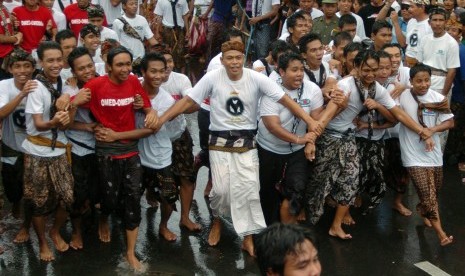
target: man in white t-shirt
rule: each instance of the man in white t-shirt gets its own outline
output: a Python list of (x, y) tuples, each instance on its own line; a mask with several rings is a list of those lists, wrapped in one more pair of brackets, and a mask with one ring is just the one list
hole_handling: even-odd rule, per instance
[(148, 24), (147, 20), (143, 17), (137, 14), (138, 4), (138, 0), (122, 0), (122, 5), (124, 14), (113, 22), (113, 29), (117, 34), (121, 45), (127, 48), (133, 55), (134, 65), (133, 71), (137, 73), (138, 71), (138, 62), (145, 54), (144, 42), (146, 39), (151, 47), (158, 43)]
[(181, 71), (183, 71), (185, 67), (185, 50), (184, 52), (185, 41), (189, 36), (189, 8), (186, 0), (177, 0), (173, 1), (167, 0), (159, 0), (157, 3), (154, 11), (155, 15), (155, 36), (157, 40), (162, 41), (170, 47), (172, 51), (176, 68)]
[(38, 87), (28, 95), (25, 112), (26, 116), (26, 127), (27, 137), (22, 144), (25, 151), (24, 162), (24, 197), (31, 205), (33, 217), (32, 221), (38, 238), (40, 251), (40, 259), (44, 261), (54, 261), (54, 253), (50, 250), (45, 234), (45, 225), (47, 215), (55, 211), (55, 221), (49, 233), (56, 249), (61, 252), (68, 250), (70, 246), (62, 238), (60, 231), (68, 216), (66, 209), (71, 207), (73, 200), (73, 178), (68, 157), (70, 146), (61, 128), (69, 124), (70, 116), (68, 111), (58, 111), (54, 105), (61, 92), (63, 83), (60, 78), (60, 71), (63, 65), (63, 55), (59, 43), (46, 41), (39, 44), (38, 55), (43, 71), (36, 76)]
[(407, 47), (405, 53), (406, 57), (405, 58), (406, 66), (411, 67), (417, 63), (417, 57), (418, 47), (422, 39), (428, 34), (432, 33), (432, 30), (428, 22), (428, 14), (426, 11), (426, 7), (430, 4), (430, 0), (413, 0), (409, 8), (409, 11), (412, 16), (407, 25), (406, 38)]
[(187, 95), (160, 117), (160, 125), (182, 113), (196, 103), (200, 104), (209, 95), (212, 108), (210, 114), (211, 120), (210, 129), (209, 150), (212, 176), (214, 185), (210, 194), (211, 204), (214, 218), (208, 240), (211, 246), (217, 245), (221, 235), (221, 223), (220, 216), (231, 216), (234, 227), (238, 234), (244, 236), (242, 248), (250, 254), (254, 255), (252, 234), (257, 233), (266, 227), (259, 199), (258, 160), (255, 139), (255, 130), (257, 126), (257, 119), (258, 99), (264, 94), (281, 103), (299, 118), (305, 121), (311, 131), (321, 130), (313, 119), (294, 102), (290, 97), (285, 95), (278, 85), (261, 74), (250, 69), (243, 68), (244, 56), (245, 49), (242, 43), (229, 41), (222, 44), (222, 62), (225, 67), (206, 74)]
[[(313, 7), (315, 2), (314, 0), (299, 0), (299, 9), (296, 11), (302, 10), (304, 11), (311, 16), (312, 20), (313, 20), (324, 15), (322, 11), (318, 9)], [(287, 18), (283, 25), (281, 35), (280, 39), (281, 38), (286, 38), (289, 36), (289, 32), (287, 26)]]
[(75, 37), (73, 32), (69, 29), (65, 29), (57, 33), (56, 38), (55, 36), (55, 41), (60, 44), (63, 54), (63, 67), (61, 71), (60, 70), (60, 75), (63, 81), (66, 82), (69, 78), (73, 77), (73, 75), (71, 71), (71, 67), (69, 65), (67, 61), (68, 56), (77, 46), (77, 42), (76, 37)]
[[(103, 8), (99, 5), (90, 5), (87, 9), (89, 24), (92, 24), (98, 27), (100, 31), (100, 38), (101, 42), (105, 41), (107, 39), (113, 39), (118, 40), (118, 36), (115, 31), (107, 27), (103, 26), (105, 15)], [(78, 46), (82, 46), (82, 44), (80, 40), (80, 36), (79, 35), (78, 42)]]
[(364, 24), (362, 18), (358, 15), (352, 12), (351, 11), (353, 0), (338, 0), (338, 10), (339, 10), (336, 14), (339, 18), (343, 15), (348, 14), (352, 15), (356, 20), (356, 35), (361, 39), (365, 39), (366, 37), (365, 29)]
[(118, 18), (123, 14), (122, 4), (123, 0), (91, 0), (92, 4), (101, 6), (105, 12), (105, 15), (108, 23), (111, 24)]
[(104, 63), (101, 57), (100, 44), (101, 44), (99, 28), (97, 26), (90, 24), (86, 24), (80, 31), (80, 41), (83, 47), (87, 49), (91, 55), (95, 63)]
[[(1, 156), (3, 187), (7, 198), (12, 204), (12, 215), (16, 218), (20, 218), (20, 203), (23, 196), (23, 189), (24, 151), (22, 144), (26, 136), (25, 116), (24, 112), (28, 94), (37, 88), (37, 83), (31, 79), (35, 68), (35, 61), (31, 55), (20, 49), (16, 49), (9, 55), (8, 64), (9, 72), (14, 76), (12, 78), (0, 81), (0, 118), (3, 122), (2, 129), (2, 158)], [(32, 213), (28, 204), (24, 204), (24, 221), (19, 231), (14, 240), (15, 243), (22, 243), (29, 240), (29, 230), (32, 217)]]
[(266, 57), (268, 53), (268, 46), (271, 40), (271, 22), (277, 14), (279, 10), (280, 4), (279, 0), (257, 0), (252, 2), (252, 15), (249, 20), (249, 24), (254, 27), (254, 30), (252, 38), (254, 42), (253, 44), (254, 52), (254, 60)]
[(65, 8), (73, 3), (73, 0), (55, 0), (53, 6), (53, 8), (59, 11), (63, 12)]
[(41, 5), (49, 9), (51, 12), (53, 16), (55, 22), (57, 26), (57, 29), (58, 31), (63, 30), (67, 28), (67, 24), (65, 15), (58, 9), (54, 8), (54, 4), (55, 0), (41, 0)]

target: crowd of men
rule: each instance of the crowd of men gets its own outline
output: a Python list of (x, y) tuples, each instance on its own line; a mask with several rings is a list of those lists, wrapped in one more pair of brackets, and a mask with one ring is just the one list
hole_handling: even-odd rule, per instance
[[(396, 193), (392, 207), (402, 215), (410, 216), (413, 212), (401, 202), (409, 183), (413, 183), (420, 201), (416, 208), (427, 226), (435, 229), (441, 246), (451, 244), (454, 239), (443, 230), (438, 208), (438, 193), (443, 181), (442, 170), (444, 153), (465, 172), (464, 117), (465, 45), (462, 40), (465, 23), (463, 0), (451, 6), (449, 1), (431, 3), (427, 0), (374, 0), (357, 10), (353, 0), (248, 1), (218, 0), (209, 1), (161, 0), (141, 3), (137, 0), (105, 1), (22, 0), (0, 0), (2, 23), (0, 30), (0, 118), (2, 122), (2, 189), (11, 206), (11, 215), (24, 220), (14, 242), (21, 243), (29, 241), (31, 224), (38, 238), (40, 260), (53, 261), (55, 256), (46, 236), (46, 220), (52, 213), (55, 219), (48, 234), (57, 252), (84, 248), (82, 225), (89, 212), (98, 212), (98, 237), (104, 244), (111, 241), (109, 215), (120, 215), (126, 232), (126, 259), (132, 268), (142, 270), (135, 251), (141, 215), (141, 198), (144, 194), (151, 207), (160, 206), (161, 216), (158, 234), (169, 242), (178, 239), (167, 225), (178, 199), (181, 205), (179, 226), (195, 232), (203, 229), (189, 217), (198, 169), (203, 166), (209, 167), (209, 180), (203, 193), (209, 197), (212, 219), (207, 242), (213, 247), (220, 242), (223, 217), (230, 217), (235, 230), (243, 239), (242, 249), (263, 261), (266, 241), (276, 229), (261, 235), (256, 251), (253, 236), (274, 223), (316, 225), (327, 205), (336, 209), (328, 234), (343, 240), (352, 238), (346, 228), (356, 223), (349, 212), (351, 207), (362, 207), (363, 214), (368, 214), (380, 204), (389, 185)], [(193, 86), (186, 74), (186, 43), (194, 12), (200, 21), (209, 18), (206, 74)], [(184, 114), (198, 112), (200, 151), (194, 158), (193, 143)], [(291, 248), (307, 239), (315, 275), (321, 271), (312, 238), (306, 234), (298, 239), (287, 239)], [(233, 7), (244, 12), (251, 38), (245, 35), (233, 13)], [(70, 242), (61, 237), (60, 230), (69, 219), (73, 229)], [(261, 272), (276, 272), (274, 263)]]

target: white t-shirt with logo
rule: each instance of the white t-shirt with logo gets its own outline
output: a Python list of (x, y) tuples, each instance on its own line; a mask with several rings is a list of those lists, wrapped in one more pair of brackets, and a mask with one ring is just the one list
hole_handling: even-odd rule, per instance
[[(118, 18), (113, 23), (113, 29), (118, 36), (120, 44), (129, 49), (133, 55), (133, 59), (142, 58), (145, 54), (145, 49), (144, 45), (141, 41), (126, 34), (123, 29), (124, 25)], [(147, 21), (143, 16), (137, 15), (133, 18), (129, 18), (125, 15), (121, 16), (134, 28), (142, 39), (149, 39), (154, 36), (151, 30)]]
[[(28, 95), (25, 112), (26, 114), (26, 131), (28, 135), (35, 136), (42, 136), (52, 140), (52, 130), (39, 131), (35, 126), (32, 116), (34, 114), (41, 114), (43, 121), (50, 121), (50, 115), (51, 95), (47, 88), (39, 81), (37, 81), (38, 87)], [(65, 154), (65, 149), (56, 147), (54, 150), (50, 147), (36, 145), (25, 139), (22, 144), (23, 147), (27, 153), (33, 155), (41, 157), (53, 157)], [(67, 145), (68, 141), (63, 131), (58, 130), (58, 135), (57, 140)], [(55, 84), (55, 88), (57, 88)]]
[[(457, 68), (461, 67), (459, 52), (459, 46), (456, 40), (451, 37), (447, 32), (444, 35), (438, 38), (434, 37), (433, 34), (429, 34), (422, 39), (418, 48), (417, 59), (420, 62), (431, 67), (447, 72), (448, 69)], [(430, 88), (441, 93), (445, 83), (446, 77), (443, 76), (431, 75), (431, 84)]]
[[(346, 132), (349, 129), (355, 130), (355, 126), (353, 123), (354, 118), (359, 115), (363, 108), (363, 104), (360, 98), (360, 96), (353, 77), (348, 77), (341, 80), (337, 83), (338, 87), (346, 94), (350, 93), (349, 100), (347, 108), (340, 113), (332, 120), (328, 124), (327, 128), (342, 133)], [(377, 82), (375, 83), (376, 94), (374, 100), (384, 106), (388, 109), (390, 109), (396, 106), (395, 102), (391, 97), (386, 89)], [(367, 97), (368, 91), (363, 91), (366, 99)]]
[[(85, 145), (91, 148), (95, 148), (95, 138), (93, 133), (85, 131), (71, 129), (65, 130), (65, 134), (69, 139), (72, 144), (72, 152), (79, 156), (83, 156), (95, 153), (95, 150), (91, 150), (76, 144), (73, 140)], [(86, 123), (92, 123), (95, 121), (91, 118), (91, 114), (89, 109), (82, 108), (78, 107), (75, 116), (74, 120), (77, 122)], [(79, 87), (73, 87), (66, 84), (63, 88), (63, 93), (68, 94), (72, 97), (76, 95), (79, 91)]]
[[(321, 90), (317, 85), (309, 81), (304, 80), (302, 94), (299, 101), (298, 94), (300, 89), (290, 91), (284, 88), (284, 91), (301, 106), (304, 111), (308, 114), (312, 111), (323, 106), (324, 102)], [(258, 124), (258, 128), (257, 141), (261, 147), (268, 151), (269, 151), (279, 154), (288, 154), (301, 149), (305, 146), (303, 145), (292, 144), (292, 151), (289, 143), (282, 140), (273, 135), (266, 127), (261, 118)], [(267, 96), (262, 96), (260, 103), (260, 117), (273, 116), (278, 116), (282, 127), (292, 133), (295, 117), (286, 107)], [(305, 135), (306, 133), (307, 124), (298, 118), (299, 122), (295, 134), (299, 136)]]
[[(25, 97), (15, 109), (7, 117), (3, 119), (2, 132), (2, 142), (9, 147), (19, 152), (23, 152), (25, 151), (22, 146), (22, 144), (26, 137), (25, 107), (27, 98)], [(21, 91), (15, 86), (13, 77), (12, 79), (8, 79), (0, 81), (0, 108), (2, 108), (14, 99)], [(2, 162), (10, 164), (15, 164), (17, 157), (2, 157), (1, 160)]]
[(428, 19), (419, 22), (413, 18), (408, 21), (406, 35), (406, 40), (407, 46), (405, 54), (409, 57), (415, 58), (417, 57), (418, 47), (421, 41), (427, 34), (431, 34), (432, 30), (428, 22)]
[[(443, 166), (443, 161), (439, 133), (435, 133), (432, 137), (435, 144), (433, 151), (429, 152), (426, 152), (425, 147), (425, 143), (421, 141), (419, 135), (401, 124), (399, 132), (399, 139), (400, 143), (402, 160), (404, 167), (418, 166), (422, 167)], [(400, 106), (414, 121), (419, 122), (418, 120), (417, 109), (418, 105), (411, 94), (410, 90), (403, 93), (400, 97)], [(423, 111), (423, 120), (427, 127), (431, 127), (435, 126), (437, 122), (441, 123), (454, 117), (452, 113), (448, 114), (440, 113), (425, 108)], [(440, 102), (444, 99), (443, 95), (431, 89), (423, 96), (418, 96), (418, 100), (423, 103), (427, 103)]]
[[(175, 25), (173, 19), (173, 12), (172, 10), (171, 1), (167, 0), (159, 0), (156, 5), (154, 13), (162, 17), (162, 22), (163, 26), (170, 27), (174, 27)], [(176, 6), (176, 19), (178, 27), (184, 27), (183, 16), (187, 14), (189, 10), (188, 4), (186, 0), (179, 0)]]
[(107, 21), (110, 25), (116, 19), (122, 16), (123, 12), (122, 9), (122, 5), (121, 3), (115, 6), (113, 6), (110, 0), (92, 0), (92, 4), (99, 4), (104, 10)]
[(52, 10), (52, 14), (55, 22), (57, 26), (57, 30), (59, 31), (63, 30), (67, 28), (67, 25), (66, 16), (58, 9), (53, 8)]
[(243, 68), (243, 73), (241, 79), (234, 81), (230, 80), (224, 67), (208, 73), (188, 92), (188, 96), (199, 104), (206, 98), (210, 96), (210, 117), (211, 121), (210, 126), (210, 130), (216, 131), (233, 130), (252, 130), (257, 128), (258, 102), (262, 95), (268, 95), (273, 101), (278, 101), (284, 96), (284, 92), (280, 86), (262, 74), (254, 71), (251, 69)]

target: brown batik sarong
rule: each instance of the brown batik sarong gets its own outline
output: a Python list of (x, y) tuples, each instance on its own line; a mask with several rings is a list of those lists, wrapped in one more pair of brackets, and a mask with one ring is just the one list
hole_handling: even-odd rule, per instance
[(438, 216), (438, 192), (442, 185), (443, 181), (443, 167), (408, 167), (407, 169), (414, 185), (417, 191), (420, 202), (417, 206), (417, 211), (424, 217), (430, 220), (437, 220)]
[(66, 155), (62, 155), (55, 157), (41, 157), (25, 154), (24, 157), (24, 198), (32, 203), (34, 216), (46, 215), (55, 210), (58, 204), (69, 210), (73, 202), (73, 178), (70, 164), (68, 163)]
[(409, 183), (409, 176), (406, 168), (402, 164), (400, 147), (399, 138), (391, 138), (386, 140), (385, 141), (385, 145), (384, 168), (384, 177), (387, 185), (398, 193), (404, 194), (405, 193)]
[(176, 140), (172, 142), (173, 149), (172, 158), (172, 164), (174, 175), (189, 178), (194, 183), (196, 179), (196, 174), (194, 168), (193, 141), (189, 132), (187, 128), (186, 129), (181, 136), (181, 137)]
[(179, 27), (173, 28), (164, 27), (162, 34), (163, 42), (170, 47), (174, 62), (176, 68), (181, 68), (185, 67), (186, 62), (185, 61), (185, 33), (184, 29)]

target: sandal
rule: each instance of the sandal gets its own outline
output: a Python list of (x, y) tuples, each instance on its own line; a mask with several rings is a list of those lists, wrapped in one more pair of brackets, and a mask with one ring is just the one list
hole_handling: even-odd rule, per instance
[(453, 242), (453, 236), (449, 236), (449, 237), (446, 236), (445, 238), (441, 240), (440, 244), (441, 246), (445, 246)]

